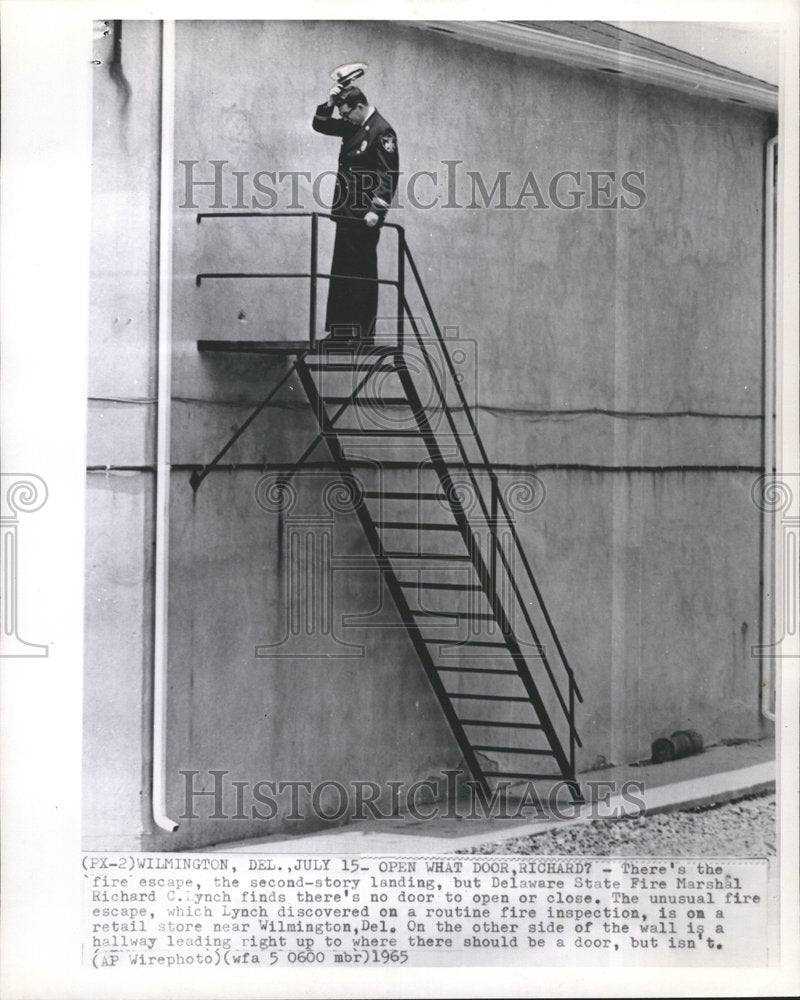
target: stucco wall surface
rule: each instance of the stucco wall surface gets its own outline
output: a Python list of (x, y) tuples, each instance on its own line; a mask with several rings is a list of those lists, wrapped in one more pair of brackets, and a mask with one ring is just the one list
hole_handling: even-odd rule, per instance
[[(199, 354), (198, 338), (295, 340), (308, 333), (307, 281), (194, 281), (197, 272), (308, 269), (308, 220), (196, 221), (196, 212), (214, 208), (214, 185), (186, 188), (186, 179), (214, 180), (213, 160), (224, 163), (222, 201), (238, 208), (236, 170), (248, 201), (256, 172), (295, 172), (298, 181), (271, 182), (282, 210), (316, 210), (314, 179), (335, 168), (338, 142), (310, 130), (312, 110), (326, 96), (330, 67), (360, 56), (371, 64), (363, 89), (397, 130), (403, 173), (438, 172), (440, 204), (428, 210), (404, 202), (388, 218), (403, 225), (441, 325), (456, 328), (466, 386), (487, 450), (505, 484), (535, 472), (546, 493), (544, 504), (518, 516), (518, 528), (585, 696), (577, 721), (585, 742), (578, 767), (646, 757), (652, 739), (680, 727), (698, 728), (709, 741), (758, 736), (758, 661), (749, 654), (759, 622), (759, 518), (749, 493), (761, 463), (762, 150), (773, 126), (767, 114), (546, 62), (497, 52), (389, 23), (180, 22), (177, 28), (169, 627), (169, 805), (175, 814), (184, 807), (184, 770), (226, 769), (233, 779), (413, 780), (458, 762), (458, 752), (352, 515), (331, 513), (321, 500), (331, 475), (324, 446), (292, 512), (268, 511), (257, 499), (260, 476), (295, 462), (317, 431), (296, 379), (261, 416), (194, 496), (187, 468), (207, 461), (285, 370), (286, 360)], [(86, 723), (96, 746), (110, 713), (129, 706), (99, 770), (86, 831), (116, 837), (129, 819), (115, 819), (103, 789), (124, 772), (124, 817), (136, 814), (149, 751), (149, 651), (145, 639), (152, 556), (152, 486), (155, 335), (153, 258), (157, 220), (158, 32), (155, 26), (126, 22), (126, 100), (108, 75), (99, 74), (96, 89), (96, 256), (91, 350), (90, 464), (142, 467), (128, 479), (90, 477), (95, 591), (115, 601), (102, 621), (90, 610), (90, 628), (136, 631), (136, 641), (109, 658), (106, 643), (89, 646)], [(376, 617), (321, 640), (303, 627), (281, 648), (294, 656), (255, 655), (292, 631), (288, 548), (299, 537), (329, 538), (335, 556), (333, 618), (376, 611)], [(646, 202), (633, 209), (557, 208), (546, 190), (559, 171), (577, 171), (587, 192), (589, 171), (643, 172)], [(193, 820), (147, 843), (180, 847), (292, 827), (284, 815), (271, 822)], [(512, 205), (531, 170), (551, 207), (467, 208), (474, 193), (467, 171), (479, 171), (488, 189), (504, 170)], [(387, 229), (380, 244), (383, 274), (394, 267), (394, 234)], [(327, 268), (332, 233), (321, 223), (320, 266)], [(416, 191), (430, 201), (434, 184), (421, 179)], [(146, 800), (137, 827), (149, 838)], [(393, 316), (392, 294), (382, 294), (382, 310)], [(317, 186), (329, 198), (332, 177)]]

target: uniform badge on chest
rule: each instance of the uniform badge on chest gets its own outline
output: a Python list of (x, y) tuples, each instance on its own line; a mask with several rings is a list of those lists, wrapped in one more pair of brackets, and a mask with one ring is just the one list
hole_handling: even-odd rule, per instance
[(359, 147), (358, 152), (359, 154), (364, 152), (366, 150), (368, 143), (367, 139), (363, 139)]

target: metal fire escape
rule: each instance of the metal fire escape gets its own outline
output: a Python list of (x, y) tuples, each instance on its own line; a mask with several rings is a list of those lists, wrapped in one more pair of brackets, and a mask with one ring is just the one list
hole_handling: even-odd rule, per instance
[[(362, 343), (316, 339), (317, 281), (331, 278), (317, 267), (319, 220), (331, 217), (322, 213), (211, 212), (198, 214), (197, 220), (292, 217), (311, 219), (310, 269), (301, 273), (200, 273), (195, 280), (309, 278), (309, 339), (289, 342), (199, 340), (199, 351), (286, 355), (295, 358), (289, 369), (210, 463), (190, 476), (194, 491), (287, 381), (296, 375), (319, 424), (319, 434), (298, 461), (296, 470), (323, 440), (352, 499), (352, 507), (439, 703), (474, 778), (487, 795), (501, 782), (563, 782), (576, 801), (583, 801), (575, 773), (575, 747), (581, 745), (575, 726), (575, 704), (583, 700), (529, 561), (521, 545), (507, 498), (492, 468), (451, 355), (400, 225), (384, 224), (398, 235), (396, 278), (376, 280), (397, 290), (397, 313), (391, 342)], [(407, 267), (424, 308), (424, 319), (414, 316), (407, 300)]]

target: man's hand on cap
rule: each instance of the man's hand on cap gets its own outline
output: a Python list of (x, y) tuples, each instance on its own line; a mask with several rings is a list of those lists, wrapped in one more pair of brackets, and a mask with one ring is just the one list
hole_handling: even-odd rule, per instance
[(341, 95), (343, 91), (343, 87), (339, 84), (337, 84), (329, 91), (328, 102), (328, 106), (333, 106)]

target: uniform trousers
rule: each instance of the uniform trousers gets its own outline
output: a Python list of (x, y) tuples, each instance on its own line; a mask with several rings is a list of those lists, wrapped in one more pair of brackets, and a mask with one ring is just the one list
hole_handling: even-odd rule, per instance
[(332, 336), (347, 339), (367, 340), (373, 338), (378, 304), (378, 282), (359, 279), (377, 279), (377, 249), (380, 233), (379, 226), (370, 227), (362, 220), (337, 223), (332, 261), (326, 316), (326, 329)]

